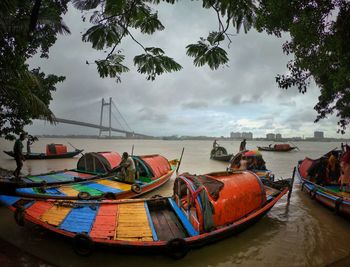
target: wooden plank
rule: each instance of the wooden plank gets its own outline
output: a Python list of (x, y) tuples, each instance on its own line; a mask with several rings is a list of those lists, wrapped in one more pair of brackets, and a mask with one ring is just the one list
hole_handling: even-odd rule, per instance
[(49, 209), (46, 212), (40, 216), (40, 220), (47, 223), (52, 225), (57, 226), (64, 220), (67, 215), (71, 210), (71, 207), (67, 207), (54, 205)]
[(101, 184), (107, 186), (114, 188), (119, 189), (123, 191), (129, 191), (131, 190), (131, 186), (130, 184), (122, 183), (117, 181), (107, 180), (109, 179), (105, 179), (97, 181), (96, 182)]
[(93, 238), (98, 238), (113, 239), (114, 236), (117, 217), (118, 211), (118, 205), (116, 204), (113, 204), (109, 205), (102, 205), (99, 210), (89, 235)]
[(168, 212), (164, 212), (164, 217), (165, 217), (170, 228), (173, 233), (175, 239), (180, 237), (182, 238), (186, 237), (185, 229), (182, 226), (182, 225), (177, 219), (175, 214), (169, 211)]
[(53, 206), (53, 203), (42, 201), (37, 201), (27, 209), (26, 208), (26, 213), (31, 216), (35, 218), (39, 219), (41, 215), (45, 213), (45, 212)]
[(167, 229), (169, 228), (163, 213), (162, 211), (156, 211), (151, 213), (152, 220), (156, 223), (154, 223), (159, 240), (168, 240), (173, 239), (174, 236), (171, 230)]
[(74, 189), (70, 186), (63, 186), (56, 188), (61, 192), (67, 196), (77, 196), (79, 193), (79, 191)]
[(144, 202), (137, 203), (133, 203), (123, 204), (119, 205), (119, 211), (118, 224), (116, 230), (115, 239), (122, 240), (127, 240), (131, 238), (137, 240), (153, 240), (152, 232), (149, 224), (148, 219), (144, 205)]

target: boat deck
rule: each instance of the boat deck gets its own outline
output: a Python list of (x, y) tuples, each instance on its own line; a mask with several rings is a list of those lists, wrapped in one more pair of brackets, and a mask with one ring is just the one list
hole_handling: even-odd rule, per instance
[(162, 209), (152, 210), (150, 207), (150, 213), (153, 223), (156, 232), (159, 240), (170, 240), (176, 238), (183, 238), (187, 237), (187, 235), (186, 231), (182, 225), (182, 224), (170, 206), (167, 206)]

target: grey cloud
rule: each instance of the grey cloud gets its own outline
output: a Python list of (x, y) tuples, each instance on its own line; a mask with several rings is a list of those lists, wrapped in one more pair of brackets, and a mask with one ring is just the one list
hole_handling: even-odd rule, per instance
[(157, 111), (147, 107), (143, 107), (145, 108), (141, 108), (138, 112), (140, 113), (139, 118), (140, 120), (147, 121), (151, 121), (155, 123), (163, 123), (167, 121), (168, 119), (168, 117), (164, 114), (162, 114), (158, 112)]
[(203, 101), (193, 101), (191, 102), (183, 103), (181, 106), (186, 109), (201, 109), (206, 108), (208, 107), (208, 103)]

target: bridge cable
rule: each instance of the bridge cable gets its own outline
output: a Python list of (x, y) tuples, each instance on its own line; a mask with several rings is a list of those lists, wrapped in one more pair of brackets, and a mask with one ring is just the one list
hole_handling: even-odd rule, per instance
[(122, 119), (130, 131), (131, 133), (132, 131), (132, 130), (121, 113), (115, 104), (113, 100), (112, 99), (112, 103), (115, 108), (120, 115)]
[(122, 130), (126, 130), (120, 122), (114, 113), (111, 113), (112, 116), (121, 128)]

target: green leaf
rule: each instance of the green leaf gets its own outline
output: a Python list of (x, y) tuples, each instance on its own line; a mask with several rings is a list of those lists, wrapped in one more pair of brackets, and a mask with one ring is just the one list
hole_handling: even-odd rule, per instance
[(96, 60), (95, 63), (97, 64), (97, 68), (99, 73), (102, 78), (106, 77), (110, 77), (113, 78), (117, 77), (119, 78), (118, 74), (124, 73), (129, 71), (129, 68), (128, 68), (124, 65), (122, 63), (125, 57), (124, 55), (116, 54), (112, 54), (103, 60)]
[(158, 15), (155, 13), (156, 14), (144, 13), (144, 12), (135, 18), (135, 19), (132, 25), (132, 26), (136, 28), (140, 28), (141, 32), (147, 34), (152, 34), (157, 30), (164, 30), (164, 26), (162, 24), (158, 19)]
[(210, 32), (210, 33), (207, 39), (211, 45), (215, 45), (215, 44), (219, 43), (225, 39), (225, 37), (223, 33), (219, 32)]
[(165, 56), (163, 51), (159, 48), (150, 47), (145, 49), (147, 53), (139, 55), (134, 57), (134, 65), (137, 66), (137, 71), (142, 74), (147, 74), (147, 80), (155, 80), (156, 76), (168, 72), (178, 71), (182, 69), (182, 66), (180, 65), (170, 57)]
[(212, 69), (216, 69), (221, 65), (226, 64), (229, 60), (226, 52), (224, 49), (215, 46), (211, 48), (204, 43), (200, 41), (196, 44), (191, 44), (187, 46), (187, 50), (186, 54), (191, 57), (194, 57), (194, 65), (198, 67), (202, 66), (206, 64)]
[(110, 47), (120, 42), (120, 35), (122, 34), (123, 30), (122, 28), (117, 25), (112, 24), (110, 25), (99, 24), (94, 26), (93, 26), (87, 30), (87, 32), (82, 36), (82, 40), (86, 42), (90, 41), (92, 43), (92, 47), (98, 50), (102, 50), (106, 47)]
[(75, 7), (80, 10), (86, 10), (95, 9), (98, 5), (102, 3), (102, 1), (100, 0), (74, 0), (72, 1), (74, 6)]

